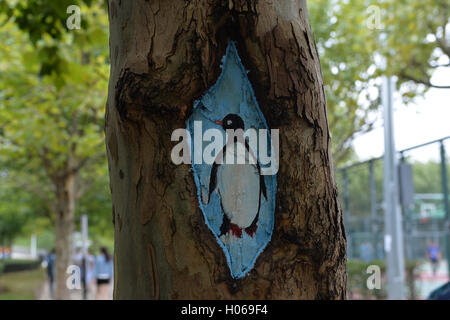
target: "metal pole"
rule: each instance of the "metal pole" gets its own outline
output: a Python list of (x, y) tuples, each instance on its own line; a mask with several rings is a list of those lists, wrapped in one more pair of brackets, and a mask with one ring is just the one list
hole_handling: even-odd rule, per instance
[(373, 161), (369, 161), (369, 166), (370, 188), (370, 198), (371, 220), (372, 243), (372, 245), (374, 256), (378, 259), (382, 257), (378, 257), (377, 252), (377, 241), (378, 243), (377, 235), (377, 231), (378, 227), (377, 222), (377, 209), (376, 188), (376, 184), (374, 170), (374, 161), (372, 160)]
[(405, 299), (404, 285), (405, 279), (404, 260), (403, 239), (402, 220), (399, 202), (398, 171), (395, 146), (394, 138), (393, 115), (393, 82), (391, 77), (384, 77), (383, 82), (382, 98), (384, 113), (384, 143), (385, 147), (384, 162), (384, 198), (385, 220), (385, 246), (387, 265), (388, 291), (388, 299), (400, 300)]
[(87, 298), (87, 253), (88, 253), (87, 249), (88, 243), (87, 244), (88, 238), (88, 218), (86, 214), (81, 215), (82, 247), (82, 252), (83, 256), (82, 261), (82, 272), (83, 294), (83, 299), (86, 300)]
[[(403, 199), (402, 204), (401, 206), (404, 219), (405, 233), (405, 237), (406, 241), (405, 246), (406, 259), (408, 260), (413, 258), (412, 251), (412, 245), (413, 239), (411, 235), (411, 229), (410, 208), (407, 206), (405, 206), (405, 199)], [(406, 162), (404, 152), (400, 152), (400, 161), (402, 165)], [(403, 186), (403, 182), (399, 185)]]
[(450, 216), (449, 199), (448, 182), (447, 178), (446, 157), (446, 152), (445, 148), (444, 141), (440, 141), (440, 146), (441, 170), (442, 189), (444, 205), (446, 220), (445, 236), (446, 242), (446, 252), (447, 264), (448, 274), (450, 278)]
[(32, 259), (36, 259), (37, 257), (37, 238), (35, 234), (32, 234), (31, 236), (30, 253)]
[(349, 192), (349, 186), (347, 170), (345, 169), (343, 170), (344, 190), (344, 220), (347, 231), (347, 254), (348, 258), (352, 259), (352, 240), (351, 236), (350, 219), (350, 206), (349, 201), (350, 203)]

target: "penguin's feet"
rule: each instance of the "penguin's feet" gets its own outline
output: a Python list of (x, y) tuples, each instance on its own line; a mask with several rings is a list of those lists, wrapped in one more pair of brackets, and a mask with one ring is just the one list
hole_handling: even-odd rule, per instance
[(232, 235), (237, 236), (235, 237), (241, 238), (242, 236), (242, 228), (241, 228), (237, 225), (233, 223), (231, 223), (229, 229), (230, 232), (231, 230)]
[(248, 227), (244, 229), (247, 234), (251, 237), (253, 237), (256, 232), (257, 228), (257, 224), (255, 223), (253, 224)]

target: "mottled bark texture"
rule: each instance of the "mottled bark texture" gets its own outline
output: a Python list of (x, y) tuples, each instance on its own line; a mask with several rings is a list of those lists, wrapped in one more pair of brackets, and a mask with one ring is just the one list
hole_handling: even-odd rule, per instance
[[(330, 137), (327, 121), (326, 101), (319, 60), (302, 1), (232, 0), (228, 1), (210, 0), (138, 0), (128, 1), (110, 0), (109, 4), (111, 71), (106, 117), (106, 132), (115, 228), (115, 299), (122, 299), (332, 299), (345, 299), (346, 270), (345, 265), (345, 251), (346, 243), (329, 150)], [(174, 166), (170, 158), (170, 152), (175, 143), (170, 140), (172, 130), (186, 127), (185, 122), (192, 110), (194, 101), (215, 83), (220, 73), (220, 63), (229, 40), (235, 41), (257, 99), (271, 129), (280, 129), (280, 162), (274, 232), (271, 242), (258, 258), (254, 268), (245, 278), (236, 281), (231, 278), (223, 251), (206, 225), (198, 203), (193, 176), (189, 165)]]
[(55, 299), (70, 299), (70, 293), (66, 283), (68, 276), (66, 272), (68, 266), (72, 264), (74, 222), (76, 195), (76, 174), (68, 174), (61, 177), (55, 178), (53, 180), (55, 188), (56, 198), (54, 212), (56, 212), (55, 227), (55, 251), (56, 255), (55, 266)]

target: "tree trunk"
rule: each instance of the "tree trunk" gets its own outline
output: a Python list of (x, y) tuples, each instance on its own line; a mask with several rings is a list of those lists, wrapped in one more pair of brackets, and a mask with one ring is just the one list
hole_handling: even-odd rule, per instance
[(70, 174), (58, 179), (54, 182), (56, 190), (56, 209), (55, 232), (55, 252), (56, 256), (55, 263), (55, 299), (70, 299), (70, 292), (66, 285), (66, 281), (69, 275), (65, 273), (68, 267), (72, 262), (73, 236), (74, 228), (75, 198), (76, 193), (75, 174)]
[[(346, 282), (345, 252), (346, 241), (333, 173), (325, 95), (319, 60), (305, 10), (305, 2), (292, 0), (280, 1), (246, 0), (212, 1), (199, 0), (143, 1), (125, 1), (109, 0), (111, 73), (106, 111), (106, 135), (115, 228), (115, 299), (344, 299)], [(280, 159), (278, 175), (274, 231), (271, 240), (248, 275), (240, 280), (231, 277), (224, 253), (206, 224), (197, 199), (196, 187), (190, 165), (173, 165), (170, 155), (172, 147), (171, 136), (173, 130), (186, 127), (186, 121), (192, 112), (194, 102), (217, 81), (222, 57), (230, 40), (234, 41), (261, 109), (271, 129), (280, 129)]]

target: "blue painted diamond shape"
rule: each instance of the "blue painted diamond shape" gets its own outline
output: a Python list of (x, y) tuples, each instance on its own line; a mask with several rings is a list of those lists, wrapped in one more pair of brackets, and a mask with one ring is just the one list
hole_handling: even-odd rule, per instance
[[(207, 225), (224, 251), (231, 274), (233, 278), (243, 278), (253, 267), (257, 258), (267, 245), (271, 238), (274, 225), (274, 219), (276, 188), (276, 174), (270, 175), (261, 175), (261, 168), (258, 150), (254, 150), (245, 142), (245, 148), (256, 160), (256, 164), (250, 164), (240, 165), (224, 163), (220, 164), (194, 163), (195, 152), (204, 152), (206, 145), (203, 143), (201, 150), (194, 150), (194, 143), (191, 143), (191, 151), (193, 172), (198, 194), (199, 203)], [(259, 107), (245, 69), (241, 62), (234, 43), (230, 42), (222, 61), (222, 72), (217, 81), (199, 100), (195, 101), (193, 114), (187, 121), (187, 129), (194, 138), (194, 122), (201, 123), (202, 136), (209, 129), (220, 130), (226, 138), (225, 128), (226, 124), (232, 125), (241, 124), (244, 130), (252, 128), (257, 130), (268, 129), (266, 121)], [(228, 151), (235, 148), (224, 149), (223, 156)], [(269, 151), (271, 140), (268, 134)], [(223, 124), (218, 125), (221, 119)], [(225, 146), (225, 138), (222, 145)]]

